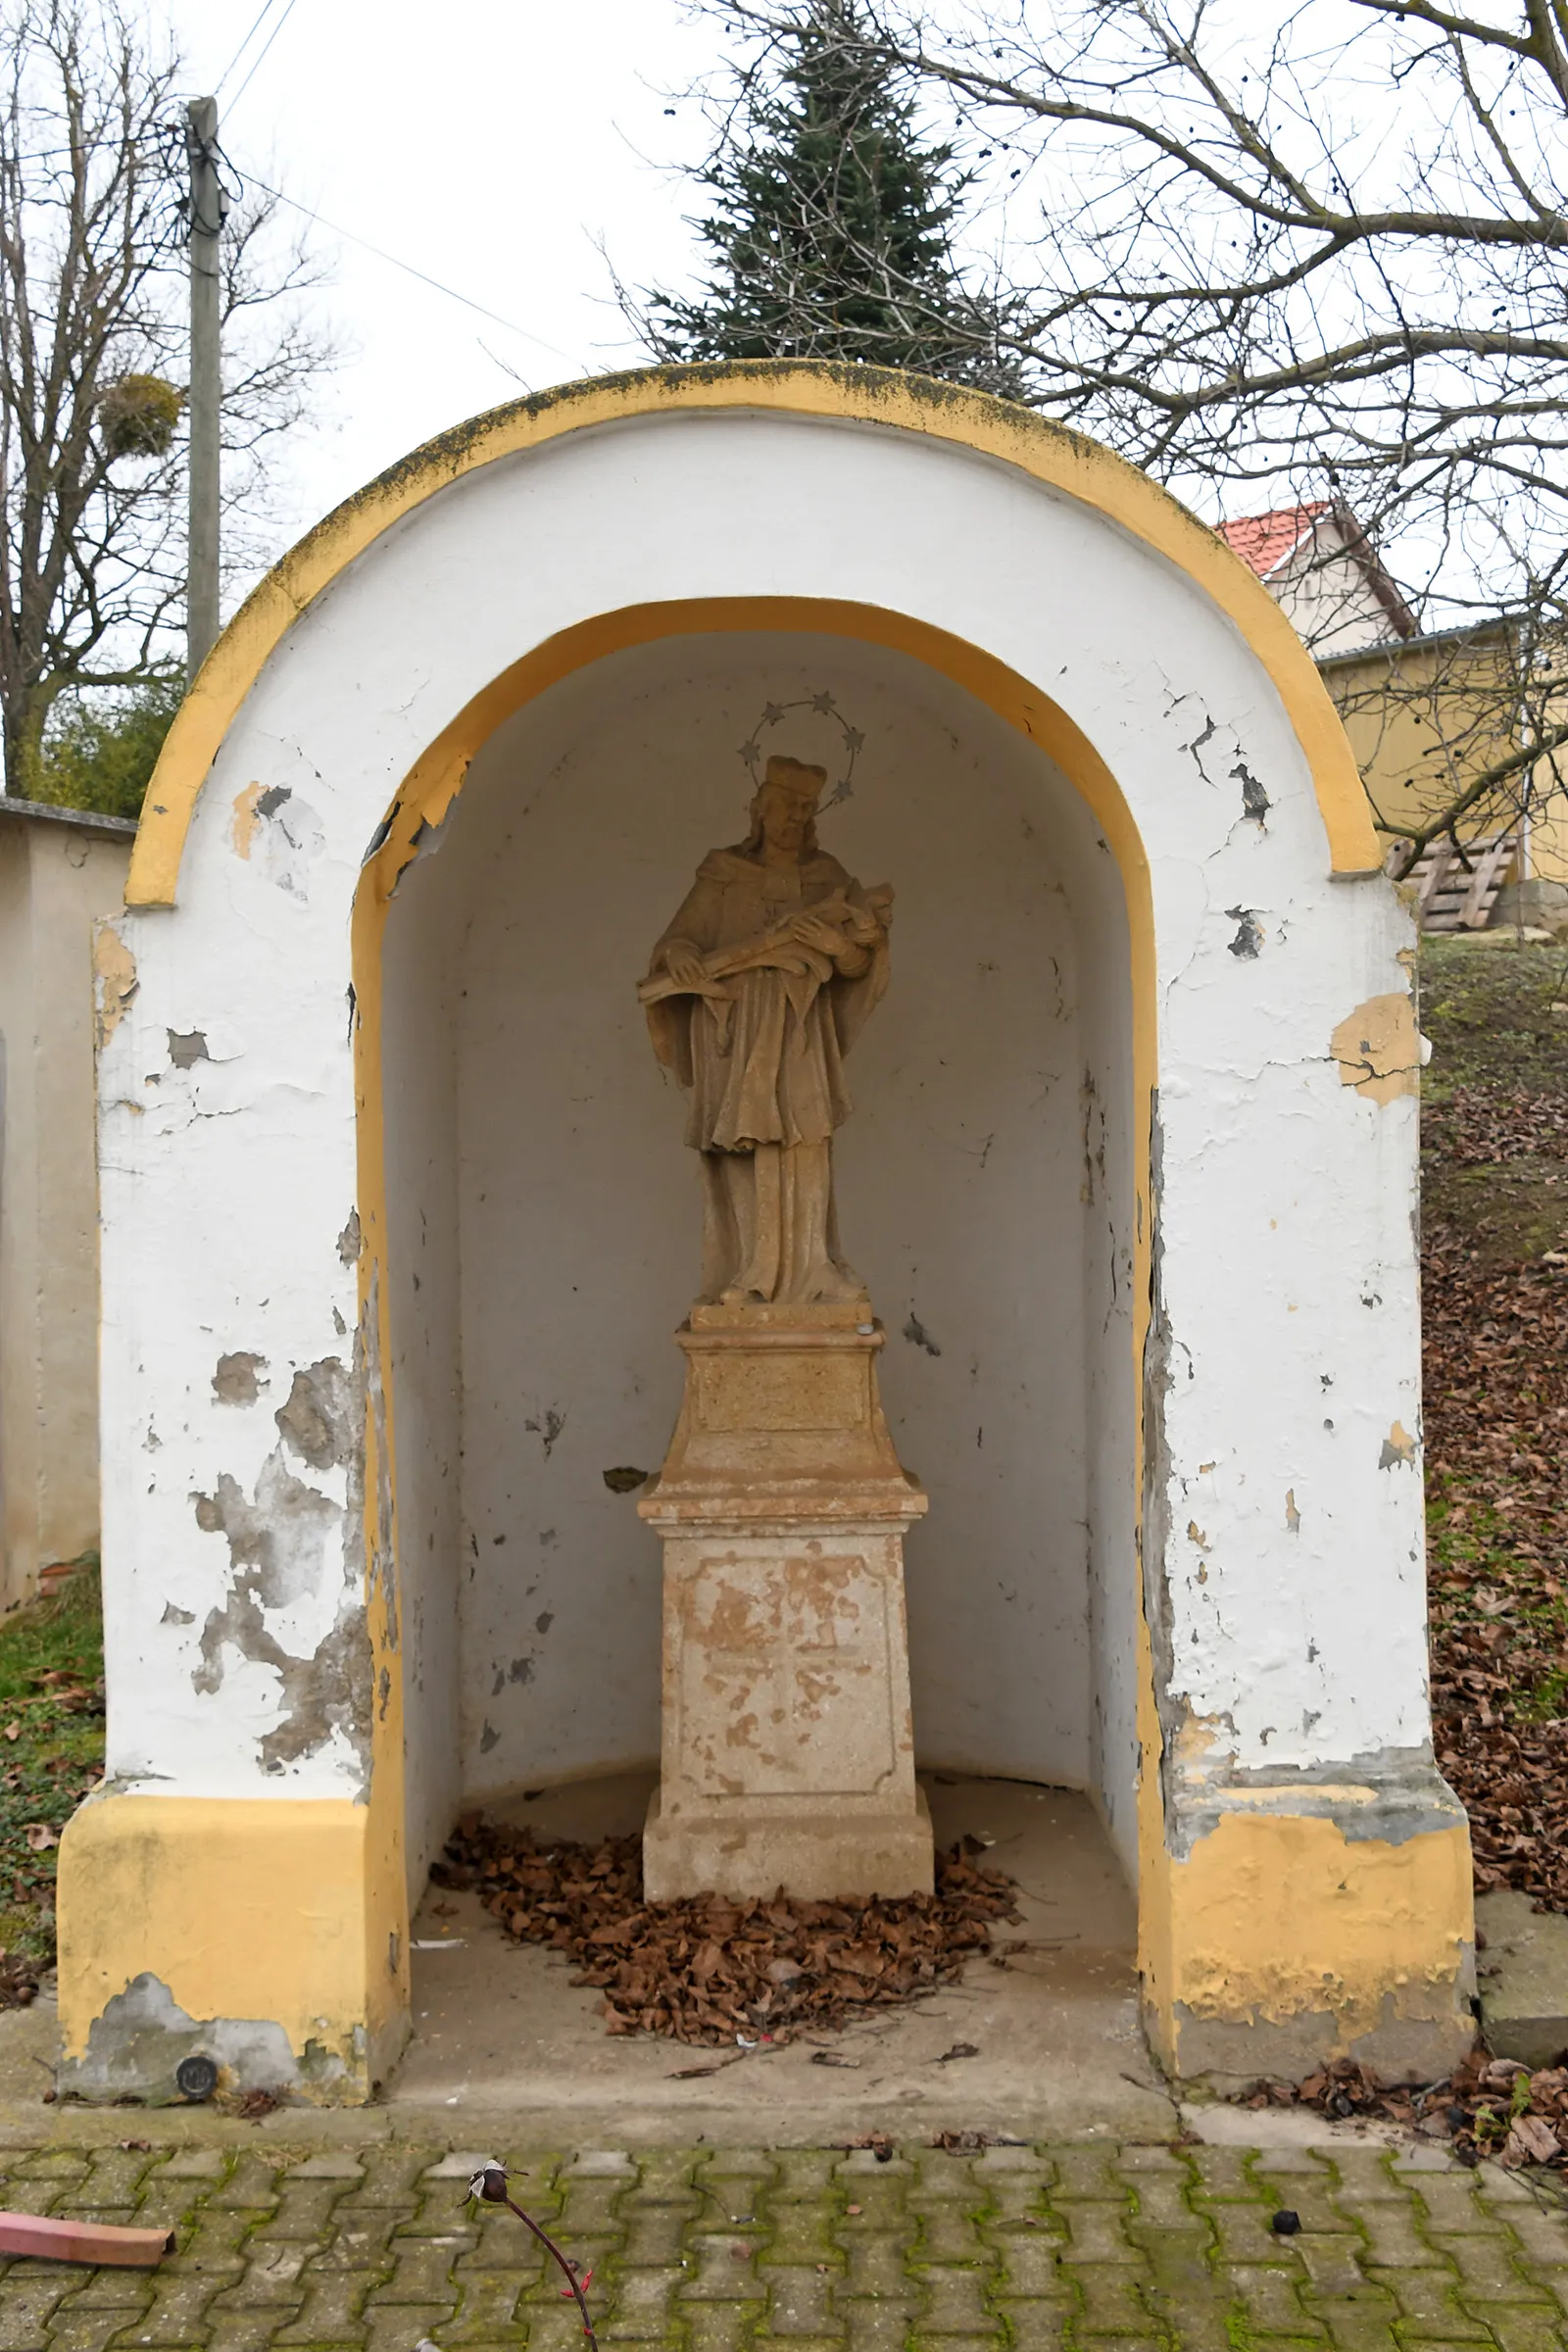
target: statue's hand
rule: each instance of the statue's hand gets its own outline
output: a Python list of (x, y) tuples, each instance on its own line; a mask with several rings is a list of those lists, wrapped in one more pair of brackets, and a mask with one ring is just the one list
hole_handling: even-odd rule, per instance
[(702, 957), (694, 950), (674, 945), (661, 957), (664, 968), (679, 989), (695, 991), (703, 989), (707, 976)]
[(846, 947), (845, 934), (841, 927), (824, 917), (806, 909), (795, 915), (789, 925), (790, 937), (800, 944), (831, 957), (841, 955)]

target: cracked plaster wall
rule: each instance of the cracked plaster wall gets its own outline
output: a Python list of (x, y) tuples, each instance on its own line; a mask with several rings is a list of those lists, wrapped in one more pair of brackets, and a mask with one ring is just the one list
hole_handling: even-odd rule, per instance
[[(456, 482), (387, 533), (308, 611), (270, 662), (219, 752), (187, 842), (177, 907), (126, 915), (119, 933), (137, 977), (101, 1061), (105, 1466), (112, 1774), (147, 1788), (341, 1793), (361, 1785), (360, 1754), (339, 1726), (270, 1773), (264, 1751), (287, 1711), (279, 1666), (225, 1642), (221, 1688), (200, 1687), (202, 1631), (233, 1592), (231, 1547), (196, 1514), (225, 1473), (248, 1497), (285, 1441), (273, 1418), (300, 1367), (350, 1354), (357, 1282), (337, 1244), (355, 1198), (354, 1108), (346, 997), (350, 909), (361, 858), (411, 762), (481, 687), (525, 649), (602, 610), (685, 595), (827, 595), (890, 607), (975, 642), (1054, 697), (1120, 778), (1153, 871), (1163, 1179), (1160, 1218), (1170, 1372), (1159, 1469), (1170, 1542), (1148, 1570), (1162, 1602), (1172, 1665), (1168, 1715), (1245, 1770), (1311, 1770), (1426, 1740), (1418, 1452), (1379, 1467), (1393, 1426), (1418, 1434), (1412, 1094), (1381, 1102), (1343, 1080), (1329, 1041), (1356, 1006), (1403, 990), (1407, 922), (1382, 881), (1334, 884), (1304, 759), (1257, 659), (1188, 579), (1114, 526), (998, 464), (913, 435), (743, 411), (642, 420), (571, 437)], [(317, 1588), (258, 1605), (285, 1656), (309, 1658), (339, 1636), (360, 1568), (345, 1520), (321, 1546)], [(217, 1359), (246, 1350), (269, 1367), (254, 1404), (214, 1395)], [(353, 1464), (337, 1463), (307, 1480), (341, 1513)], [(206, 1039), (206, 1056), (177, 1067), (170, 1034)]]

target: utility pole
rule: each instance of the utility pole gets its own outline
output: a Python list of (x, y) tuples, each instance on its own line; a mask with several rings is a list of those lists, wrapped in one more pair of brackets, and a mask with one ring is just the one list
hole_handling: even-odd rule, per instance
[(220, 497), (220, 238), (224, 206), (219, 172), (217, 98), (203, 97), (187, 102), (186, 143), (189, 172), (190, 338), (188, 411), (189, 514), (187, 590), (187, 682), (192, 681), (219, 634)]

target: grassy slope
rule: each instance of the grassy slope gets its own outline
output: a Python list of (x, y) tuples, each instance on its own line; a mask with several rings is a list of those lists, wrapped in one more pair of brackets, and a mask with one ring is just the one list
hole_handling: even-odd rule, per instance
[(20, 1609), (0, 1624), (0, 2001), (28, 1984), (53, 1959), (55, 1863), (59, 1833), (75, 1806), (100, 1776), (104, 1749), (102, 1623), (97, 1569), (84, 1566), (57, 1596)]
[(1423, 1293), (1434, 1705), (1438, 1759), (1471, 1812), (1479, 1887), (1518, 1886), (1557, 1909), (1568, 1910), (1568, 1015), (1551, 1011), (1568, 988), (1568, 958), (1560, 948), (1428, 941), (1422, 953), (1422, 1026), (1435, 1045), (1423, 1097)]

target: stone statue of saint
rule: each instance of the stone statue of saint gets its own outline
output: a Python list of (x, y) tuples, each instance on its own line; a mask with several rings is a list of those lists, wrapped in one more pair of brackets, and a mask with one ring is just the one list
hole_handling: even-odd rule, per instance
[(864, 890), (816, 843), (815, 816), (826, 770), (774, 756), (752, 802), (752, 831), (743, 843), (708, 854), (685, 900), (654, 950), (649, 977), (641, 985), (656, 1053), (690, 1097), (686, 1140), (701, 1155), (704, 1185), (703, 1300), (711, 1302), (846, 1302), (864, 1298), (864, 1286), (840, 1253), (832, 1188), (831, 1138), (853, 1106), (843, 1077), (843, 1058), (887, 987), (891, 889)]

